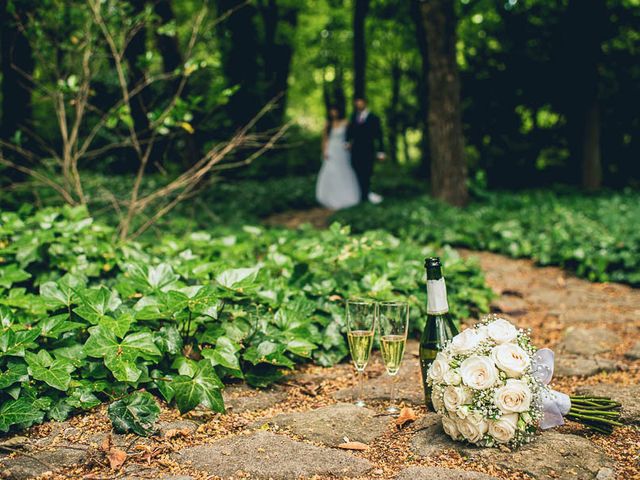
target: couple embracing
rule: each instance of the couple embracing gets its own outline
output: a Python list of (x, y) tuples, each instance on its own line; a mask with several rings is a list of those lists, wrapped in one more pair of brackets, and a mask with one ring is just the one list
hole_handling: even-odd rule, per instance
[(355, 98), (355, 111), (350, 121), (346, 120), (344, 112), (340, 107), (332, 106), (329, 110), (329, 118), (324, 132), (322, 145), (324, 161), (318, 176), (316, 187), (316, 199), (324, 207), (336, 210), (353, 206), (361, 202), (370, 201), (378, 204), (383, 198), (370, 191), (370, 182), (375, 159), (384, 160), (385, 157), (380, 119), (367, 109), (367, 101), (363, 98)]

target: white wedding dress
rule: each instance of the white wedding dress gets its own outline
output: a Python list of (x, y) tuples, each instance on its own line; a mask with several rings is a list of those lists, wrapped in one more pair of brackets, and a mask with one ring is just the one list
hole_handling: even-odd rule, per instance
[(350, 161), (350, 153), (345, 146), (346, 138), (346, 124), (331, 129), (327, 147), (327, 157), (324, 161), (319, 173), (316, 185), (316, 199), (324, 207), (335, 210), (351, 207), (359, 203), (360, 199), (360, 190), (358, 182)]

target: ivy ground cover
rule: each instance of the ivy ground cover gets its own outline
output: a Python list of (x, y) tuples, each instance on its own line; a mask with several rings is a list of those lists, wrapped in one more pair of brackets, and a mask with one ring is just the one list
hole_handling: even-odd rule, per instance
[(637, 191), (614, 192), (595, 196), (568, 193), (563, 194), (546, 191), (510, 193), (482, 193), (481, 197), (464, 209), (456, 209), (425, 196), (404, 200), (389, 201), (379, 206), (364, 205), (335, 215), (336, 220), (349, 225), (357, 232), (373, 229), (384, 229), (402, 238), (438, 244), (447, 244), (502, 253), (514, 257), (528, 257), (543, 265), (559, 265), (593, 281), (612, 281), (640, 285), (640, 196)]
[[(46, 419), (62, 420), (74, 412), (112, 401), (109, 413), (117, 430), (147, 434), (158, 411), (152, 392), (185, 412), (201, 405), (216, 411), (225, 410), (221, 393), (225, 382), (242, 380), (258, 388), (279, 380), (285, 371), (304, 361), (328, 366), (346, 357), (343, 315), (345, 297), (406, 298), (412, 305), (412, 330), (420, 329), (424, 303), (422, 259), (437, 252), (433, 248), (377, 231), (351, 235), (348, 228), (336, 224), (326, 231), (303, 229), (295, 231), (248, 226), (150, 238), (122, 245), (113, 243), (113, 230), (89, 217), (83, 208), (66, 208), (0, 213), (0, 431), (23, 428)], [(491, 294), (477, 265), (460, 257), (446, 247), (438, 252), (444, 257), (452, 313), (458, 320), (487, 310)]]

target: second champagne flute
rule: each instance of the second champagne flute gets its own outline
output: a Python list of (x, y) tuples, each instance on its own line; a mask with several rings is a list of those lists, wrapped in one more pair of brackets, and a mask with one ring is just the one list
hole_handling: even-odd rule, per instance
[(366, 406), (363, 397), (363, 381), (364, 371), (368, 362), (373, 344), (375, 328), (375, 322), (377, 310), (377, 303), (365, 300), (347, 300), (346, 312), (348, 336), (348, 341), (352, 359), (358, 375), (358, 381), (357, 398), (355, 404), (358, 406)]
[(391, 380), (390, 403), (386, 411), (392, 414), (398, 413), (399, 409), (395, 404), (395, 390), (396, 376), (399, 371), (403, 358), (407, 336), (409, 316), (409, 307), (407, 303), (403, 302), (383, 302), (379, 304), (378, 322), (381, 336), (380, 343), (381, 352), (383, 361), (388, 374)]

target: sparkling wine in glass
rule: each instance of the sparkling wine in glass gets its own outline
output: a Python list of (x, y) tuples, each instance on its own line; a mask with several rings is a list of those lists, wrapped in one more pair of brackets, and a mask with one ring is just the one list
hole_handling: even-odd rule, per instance
[(405, 349), (408, 329), (409, 317), (409, 305), (405, 302), (381, 302), (378, 307), (378, 322), (381, 336), (380, 345), (383, 362), (391, 381), (390, 398), (390, 402), (387, 412), (393, 414), (398, 413), (399, 409), (395, 404), (395, 389), (396, 377), (400, 369)]
[(347, 300), (346, 313), (348, 336), (348, 340), (351, 356), (358, 375), (358, 381), (357, 396), (355, 404), (358, 406), (366, 406), (363, 397), (363, 381), (364, 371), (368, 363), (373, 344), (375, 328), (375, 323), (377, 311), (377, 305), (375, 302), (366, 300)]

